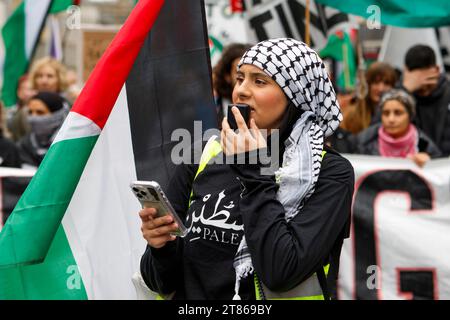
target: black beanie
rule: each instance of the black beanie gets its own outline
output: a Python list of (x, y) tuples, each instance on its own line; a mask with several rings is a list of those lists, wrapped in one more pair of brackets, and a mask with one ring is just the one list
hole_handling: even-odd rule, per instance
[(40, 91), (29, 100), (32, 100), (37, 99), (43, 102), (48, 108), (51, 113), (53, 113), (63, 108), (64, 106), (64, 101), (65, 101), (59, 94), (51, 92)]

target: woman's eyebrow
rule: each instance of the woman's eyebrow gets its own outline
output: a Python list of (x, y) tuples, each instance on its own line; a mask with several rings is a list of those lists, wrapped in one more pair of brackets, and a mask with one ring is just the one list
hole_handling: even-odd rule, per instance
[(266, 73), (262, 72), (252, 72), (251, 71), (250, 76), (255, 77), (261, 77), (270, 78)]
[(239, 71), (238, 70), (237, 75), (243, 76), (247, 76), (246, 75), (254, 78), (257, 77), (262, 77), (271, 79), (272, 78), (265, 73), (263, 72), (253, 72), (245, 73), (241, 71)]

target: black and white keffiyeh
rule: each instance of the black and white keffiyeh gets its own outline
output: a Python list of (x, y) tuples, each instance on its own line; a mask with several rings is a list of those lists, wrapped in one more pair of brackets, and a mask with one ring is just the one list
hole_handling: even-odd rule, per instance
[[(315, 190), (315, 186), (320, 172), (322, 157), (324, 138), (330, 136), (338, 127), (342, 117), (336, 96), (324, 64), (316, 52), (302, 42), (287, 38), (265, 40), (250, 48), (243, 56), (238, 65), (238, 69), (244, 64), (250, 64), (258, 67), (274, 79), (294, 105), (303, 111), (301, 117), (297, 120), (289, 137), (284, 143), (286, 147), (281, 168), (275, 173), (277, 181), (280, 186), (276, 197), (285, 208), (285, 217), (288, 222), (299, 213), (305, 202)], [(243, 237), (233, 262), (236, 273), (235, 295), (232, 299), (240, 299), (239, 294), (240, 280), (253, 272), (253, 267), (250, 254), (244, 237)]]

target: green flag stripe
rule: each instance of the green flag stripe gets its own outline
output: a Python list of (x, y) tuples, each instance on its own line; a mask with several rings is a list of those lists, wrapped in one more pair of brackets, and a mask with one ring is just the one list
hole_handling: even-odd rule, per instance
[(0, 268), (43, 262), (50, 244), (69, 204), (91, 152), (99, 136), (92, 136), (78, 139), (64, 140), (51, 146), (38, 171), (31, 181), (24, 194), (19, 201), (0, 234), (0, 247), (2, 251), (0, 255)]
[(86, 292), (80, 273), (62, 226), (60, 225), (43, 263), (27, 266), (23, 266), (15, 268), (0, 269), (0, 300), (42, 299), (42, 296), (49, 300), (57, 299), (60, 300), (85, 300), (88, 298)]
[(55, 144), (61, 141), (66, 140), (91, 136), (96, 136), (100, 135), (101, 131), (97, 124), (90, 119), (76, 112), (70, 111), (63, 124), (53, 142)]
[(53, 0), (52, 5), (50, 9), (50, 14), (54, 14), (59, 12), (64, 11), (70, 6), (73, 4), (73, 0)]
[(322, 58), (331, 57), (336, 60), (344, 62), (344, 70), (338, 78), (337, 81), (338, 86), (343, 89), (350, 90), (354, 88), (356, 75), (356, 60), (355, 55), (351, 41), (349, 35), (346, 33), (341, 33), (339, 36), (336, 34), (331, 35), (328, 40), (327, 45), (321, 50), (319, 54)]
[(3, 79), (3, 85), (1, 94), (1, 98), (6, 106), (11, 106), (15, 104), (16, 100), (16, 88), (19, 77), (26, 72), (28, 65), (28, 58), (26, 57), (25, 40), (25, 5), (23, 1), (8, 20), (2, 30), (2, 34), (5, 50), (5, 55)]
[[(5, 50), (5, 59), (3, 69), (3, 86), (1, 92), (1, 98), (7, 107), (12, 106), (16, 103), (16, 91), (19, 78), (27, 71), (32, 53), (32, 49), (36, 46), (36, 42), (39, 41), (40, 26), (44, 23), (47, 15), (41, 16), (42, 15), (33, 16), (33, 9), (36, 6), (30, 6), (35, 0), (21, 1), (21, 3), (9, 18), (2, 30), (2, 34)], [(72, 0), (54, 0), (50, 9), (50, 13), (56, 13), (65, 10), (68, 6), (72, 4)], [(38, 22), (37, 28), (31, 28), (31, 30), (27, 30), (26, 27), (30, 21)], [(51, 1), (37, 5), (45, 9), (45, 14)], [(32, 42), (27, 54), (27, 40)], [(26, 33), (31, 31), (31, 34)]]

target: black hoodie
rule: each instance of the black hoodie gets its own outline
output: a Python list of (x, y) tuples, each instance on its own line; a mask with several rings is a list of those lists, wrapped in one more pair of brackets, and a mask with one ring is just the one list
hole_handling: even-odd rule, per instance
[[(276, 197), (278, 187), (273, 176), (260, 175), (260, 165), (243, 165), (209, 164), (192, 184), (198, 165), (179, 165), (167, 190), (167, 195), (177, 213), (186, 220), (190, 233), (183, 239), (179, 238), (159, 249), (148, 247), (141, 261), (141, 273), (146, 283), (152, 290), (166, 294), (176, 291), (175, 299), (230, 299), (234, 296), (235, 275), (233, 260), (244, 232), (256, 272), (261, 280), (273, 291), (288, 290), (307, 278), (325, 263), (330, 263), (328, 286), (331, 296), (335, 298), (335, 287), (338, 271), (340, 252), (344, 238), (348, 236), (354, 177), (353, 169), (348, 161), (330, 149), (324, 157), (315, 191), (305, 204), (301, 212), (287, 224), (283, 207)], [(244, 300), (255, 299), (253, 275), (241, 280), (240, 295)], [(189, 195), (192, 187), (194, 196), (192, 205), (188, 208)]]
[(436, 89), (428, 96), (421, 96), (414, 94), (416, 101), (416, 122), (418, 127), (428, 136), (434, 141), (444, 156), (450, 156), (450, 84), (444, 75), (441, 75)]

